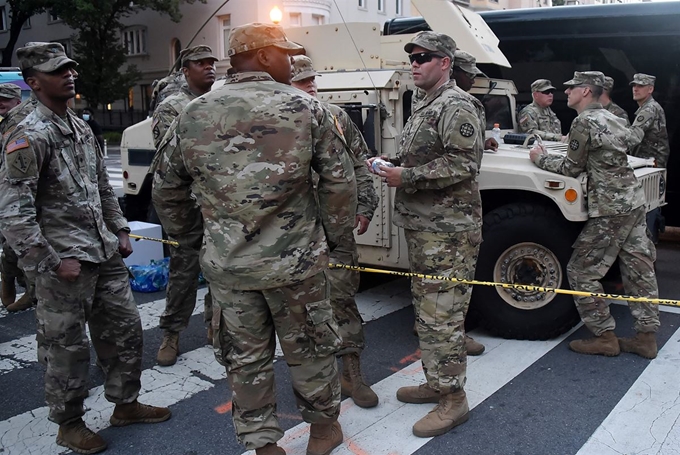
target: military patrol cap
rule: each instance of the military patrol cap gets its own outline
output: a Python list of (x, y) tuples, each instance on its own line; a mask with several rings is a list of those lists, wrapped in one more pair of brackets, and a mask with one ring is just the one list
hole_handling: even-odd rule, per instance
[(550, 80), (544, 79), (538, 79), (531, 84), (531, 89), (532, 93), (535, 92), (542, 92), (548, 90), (556, 90), (556, 89), (552, 84)]
[(249, 23), (232, 29), (229, 35), (229, 43), (228, 56), (230, 57), (237, 54), (270, 46), (274, 46), (287, 51), (292, 55), (298, 55), (304, 52), (304, 48), (288, 39), (285, 34), (281, 26), (261, 23)]
[(572, 79), (564, 83), (563, 85), (570, 86), (588, 85), (595, 86), (604, 87), (605, 83), (605, 77), (603, 73), (598, 71), (589, 71), (581, 72), (575, 71)]
[(479, 74), (485, 74), (481, 71), (480, 71), (476, 65), (476, 58), (467, 52), (457, 49), (454, 54), (454, 67), (457, 67), (470, 74), (478, 75)]
[(607, 92), (611, 92), (612, 88), (613, 90), (614, 82), (613, 78), (606, 76), (605, 75), (605, 79), (604, 88)]
[(187, 61), (196, 61), (204, 59), (211, 59), (215, 61), (220, 60), (212, 54), (212, 50), (209, 46), (205, 45), (200, 45), (185, 49), (180, 52), (181, 66)]
[(450, 58), (453, 64), (454, 56), (457, 47), (455, 41), (447, 35), (438, 33), (431, 31), (421, 31), (411, 41), (404, 46), (404, 50), (408, 53), (411, 53), (414, 47), (418, 46), (432, 52), (439, 52)]
[(21, 88), (17, 85), (10, 83), (4, 83), (0, 85), (0, 97), (10, 99), (17, 99), (21, 100), (22, 95), (21, 94)]
[(63, 46), (59, 43), (51, 42), (49, 43), (28, 43), (33, 46), (27, 46), (17, 49), (17, 56), (22, 70), (31, 68), (37, 71), (47, 73), (54, 71), (67, 64), (77, 66), (77, 62), (67, 57)]
[(293, 76), (292, 81), (296, 82), (312, 77), (317, 76), (321, 76), (313, 67), (312, 61), (309, 57), (302, 55), (298, 55), (293, 58)]
[(633, 76), (633, 81), (630, 82), (629, 85), (653, 86), (655, 85), (656, 77), (654, 76), (641, 73), (638, 73)]

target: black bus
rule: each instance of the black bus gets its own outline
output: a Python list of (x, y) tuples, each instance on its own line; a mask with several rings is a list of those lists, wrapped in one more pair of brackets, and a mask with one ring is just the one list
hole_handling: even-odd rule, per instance
[[(598, 70), (615, 79), (615, 84), (611, 98), (628, 112), (631, 120), (637, 107), (628, 84), (634, 73), (645, 73), (657, 76), (654, 96), (666, 112), (671, 151), (668, 167), (668, 185), (666, 199), (669, 205), (662, 210), (669, 225), (680, 226), (680, 212), (673, 210), (680, 205), (680, 2), (646, 2), (642, 3), (552, 7), (484, 12), (480, 14), (500, 40), (500, 48), (511, 63), (512, 69), (491, 65), (479, 65), (489, 77), (513, 80), (519, 89), (518, 105), (531, 103), (530, 83), (537, 78), (550, 79), (556, 87), (571, 78), (574, 71)], [(412, 33), (429, 28), (422, 18), (405, 18), (385, 22), (384, 34)], [(566, 106), (566, 95), (558, 90), (552, 107), (560, 119), (566, 134), (576, 113)]]

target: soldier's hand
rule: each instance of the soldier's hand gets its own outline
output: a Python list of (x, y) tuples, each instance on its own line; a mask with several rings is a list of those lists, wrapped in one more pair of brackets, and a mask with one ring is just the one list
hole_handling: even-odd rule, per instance
[(364, 234), (367, 230), (369, 226), (370, 222), (370, 220), (366, 217), (362, 215), (357, 215), (355, 221), (355, 229), (358, 225), (358, 229), (357, 234), (360, 235)]
[(121, 230), (116, 233), (119, 241), (119, 246), (118, 250), (122, 257), (125, 258), (129, 257), (132, 254), (133, 250), (129, 237), (129, 234), (125, 230)]
[(538, 157), (547, 153), (545, 149), (542, 145), (538, 144), (534, 145), (530, 150), (529, 154), (530, 156), (530, 161), (535, 162)]
[(568, 142), (568, 135), (565, 135), (561, 137), (561, 142), (564, 143)]
[(364, 161), (368, 169), (371, 173), (375, 173), (373, 172), (372, 163), (377, 159), (381, 159), (387, 161), (389, 161), (389, 157), (386, 155), (382, 155), (378, 157), (372, 157)]
[(402, 185), (401, 175), (404, 169), (403, 167), (393, 167), (379, 166), (379, 170), (378, 174), (386, 184), (390, 187), (398, 187)]
[(62, 279), (70, 282), (76, 281), (79, 276), (81, 269), (81, 265), (78, 259), (74, 259), (66, 258), (62, 259), (60, 264), (56, 271), (57, 276)]
[(486, 150), (491, 150), (495, 151), (497, 150), (499, 145), (497, 141), (493, 138), (488, 138), (490, 139), (486, 139), (484, 146), (485, 151)]

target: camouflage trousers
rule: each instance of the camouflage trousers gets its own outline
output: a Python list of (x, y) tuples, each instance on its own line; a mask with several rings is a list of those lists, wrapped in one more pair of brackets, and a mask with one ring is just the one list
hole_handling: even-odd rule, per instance
[[(471, 297), (472, 286), (460, 284), (454, 282), (411, 277), (411, 284), (421, 355), (425, 376), (430, 387), (443, 393), (447, 393), (463, 388), (466, 381), (466, 352), (464, 339), (465, 335), (464, 323)], [(467, 279), (473, 279), (481, 241), (481, 230), (452, 233), (405, 230), (411, 272)]]
[(112, 258), (101, 264), (81, 262), (81, 273), (75, 282), (62, 281), (53, 271), (36, 276), (38, 337), (41, 341), (39, 352), (42, 362), (46, 364), (45, 383), (46, 400), (49, 407), (49, 419), (59, 425), (79, 418), (84, 414), (83, 401), (88, 395), (88, 377), (90, 358), (89, 344), (86, 332), (86, 322), (89, 326), (92, 343), (106, 376), (104, 387), (106, 400), (115, 403), (129, 403), (136, 400), (140, 389), (142, 353), (142, 328), (139, 315), (129, 283), (128, 272), (118, 252)]
[(222, 286), (213, 280), (210, 284), (214, 299), (221, 309), (219, 329), (214, 336), (215, 343), (221, 343), (218, 360), (227, 366), (227, 373), (232, 392), (232, 412), (234, 425), (239, 442), (250, 450), (278, 441), (284, 434), (277, 419), (274, 368), (273, 364), (277, 335), (286, 363), (289, 367), (298, 409), (307, 423), (329, 423), (337, 420), (340, 408), (340, 388), (336, 355), (341, 342), (330, 304), (328, 283), (324, 271), (295, 285), (259, 291), (244, 291)]
[(18, 257), (12, 248), (7, 243), (3, 236), (2, 239), (2, 253), (0, 263), (0, 270), (4, 276), (5, 279), (18, 281), (17, 282), (26, 289), (27, 294), (30, 296), (32, 301), (36, 302), (35, 291), (35, 283), (33, 279), (20, 268)]
[[(199, 275), (201, 271), (199, 259), (202, 237), (202, 233), (196, 235), (198, 241), (192, 241), (189, 245), (182, 241), (178, 247), (170, 246), (169, 279), (166, 291), (166, 307), (160, 318), (159, 327), (164, 330), (174, 332), (180, 332), (187, 328), (191, 316), (196, 305), (197, 291), (199, 284)], [(213, 308), (210, 288), (204, 299), (204, 320), (208, 325), (212, 319)]]
[[(645, 208), (641, 207), (625, 215), (601, 217), (589, 219), (573, 246), (574, 251), (567, 266), (567, 273), (571, 289), (594, 293), (604, 293), (601, 281), (618, 257), (624, 290), (627, 295), (654, 298), (658, 298), (658, 289), (654, 266), (656, 258), (656, 249), (647, 234)], [(608, 302), (602, 298), (574, 296), (574, 299), (581, 318), (586, 326), (596, 335), (615, 328), (615, 322), (610, 313)], [(660, 324), (657, 305), (637, 302), (629, 302), (630, 311), (635, 320), (634, 327), (637, 332), (656, 332)]]
[[(330, 285), (330, 295), (334, 318), (337, 323), (342, 342), (338, 355), (353, 353), (361, 353), (365, 346), (365, 340), (362, 319), (355, 300), (355, 296), (360, 284), (360, 272), (341, 269), (328, 269), (327, 278)], [(353, 237), (350, 242), (339, 244), (331, 254), (330, 261), (334, 263), (349, 265), (358, 265), (358, 252)]]

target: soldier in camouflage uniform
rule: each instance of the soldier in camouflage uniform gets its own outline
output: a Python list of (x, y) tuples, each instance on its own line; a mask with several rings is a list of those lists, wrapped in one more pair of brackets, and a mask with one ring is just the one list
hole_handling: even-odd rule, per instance
[[(286, 454), (276, 443), (284, 435), (276, 415), (273, 363), (277, 334), (291, 375), (298, 406), (304, 420), (311, 423), (307, 455), (327, 454), (343, 440), (339, 422), (340, 386), (335, 355), (341, 343), (333, 316), (326, 273), (330, 249), (348, 240), (355, 218), (352, 201), (357, 200), (353, 168), (329, 111), (319, 102), (291, 86), (291, 55), (299, 54), (303, 48), (287, 39), (280, 26), (253, 23), (237, 27), (230, 32), (228, 52), (234, 72), (225, 85), (189, 103), (175, 121), (161, 145), (162, 156), (154, 178), (153, 193), (159, 210), (185, 224), (177, 235), (191, 231), (200, 215), (194, 215), (195, 205), (188, 200), (193, 188), (198, 199), (206, 228), (200, 263), (210, 284), (214, 302), (222, 308), (216, 336), (233, 394), (233, 421), (239, 441), (259, 455)], [(318, 203), (312, 183), (312, 169), (318, 173)]]
[[(656, 166), (664, 168), (668, 167), (668, 162), (670, 151), (669, 141), (664, 110), (653, 97), (653, 93), (656, 80), (655, 76), (640, 73), (635, 75), (630, 83), (632, 87), (633, 99), (637, 102), (639, 107), (634, 116), (634, 121), (631, 127), (633, 138), (629, 144), (631, 148), (631, 155), (643, 158), (654, 158)], [(657, 244), (659, 231), (663, 232), (665, 223), (659, 207), (647, 213), (647, 225), (652, 235), (652, 240)]]
[(155, 80), (152, 84), (153, 88), (150, 104), (150, 113), (153, 113), (158, 105), (166, 98), (179, 92), (186, 83), (186, 79), (182, 70), (178, 70), (159, 80)]
[(611, 100), (611, 93), (613, 89), (614, 85), (614, 79), (608, 76), (605, 76), (605, 83), (603, 93), (600, 98), (600, 104), (602, 104), (604, 109), (605, 109), (624, 120), (627, 126), (631, 126), (627, 112)]
[[(456, 48), (455, 42), (449, 36), (432, 32), (421, 32), (404, 46), (409, 55), (414, 82), (426, 95), (416, 106), (403, 131), (397, 156), (392, 162), (397, 167), (380, 166), (379, 174), (389, 186), (396, 187), (394, 224), (405, 229), (411, 272), (440, 275), (469, 280), (473, 279), (481, 240), (482, 211), (478, 180), (482, 151), (478, 109), (456, 86), (449, 78)], [(464, 386), (466, 380), (465, 319), (473, 287), (451, 282), (412, 277), (411, 284), (426, 383), (419, 386), (399, 388), (396, 399), (410, 403), (439, 403), (432, 411), (414, 425), (413, 432), (418, 437), (430, 437), (442, 434), (468, 420), (469, 412)]]
[[(623, 120), (603, 108), (599, 101), (605, 82), (602, 72), (575, 72), (573, 79), (567, 82), (568, 106), (579, 112), (569, 131), (569, 145), (567, 155), (546, 154), (537, 146), (530, 151), (530, 158), (539, 168), (575, 178), (585, 171), (588, 177), (588, 221), (573, 246), (574, 251), (566, 268), (571, 289), (593, 293), (604, 293), (601, 281), (618, 256), (625, 293), (629, 295), (653, 298), (658, 298), (657, 282), (653, 265), (656, 254), (654, 246), (646, 234), (645, 217), (645, 196), (641, 185), (628, 162), (627, 147), (629, 132)], [(582, 320), (595, 337), (571, 342), (569, 347), (578, 353), (617, 356), (621, 350), (650, 358), (656, 357), (657, 349), (655, 334), (660, 325), (657, 306), (648, 303), (628, 302), (635, 321), (636, 337), (631, 339), (618, 339), (614, 333), (615, 321), (610, 313), (607, 301), (603, 298), (575, 296), (574, 299)]]
[(531, 84), (533, 102), (520, 111), (518, 118), (518, 128), (521, 133), (537, 133), (543, 140), (558, 141), (563, 141), (566, 137), (561, 134), (561, 123), (550, 107), (553, 102), (555, 88), (548, 79), (538, 79)]
[[(160, 318), (159, 326), (165, 333), (157, 355), (158, 365), (167, 366), (175, 364), (179, 353), (179, 333), (187, 327), (195, 305), (200, 272), (199, 255), (203, 237), (203, 223), (196, 223), (195, 232), (187, 233), (180, 238), (174, 238), (173, 234), (177, 231), (174, 216), (168, 217), (157, 212), (164, 230), (171, 239), (179, 242), (179, 246), (170, 248), (170, 274), (166, 294), (166, 307)], [(189, 102), (210, 91), (211, 87), (215, 80), (215, 63), (218, 59), (213, 55), (210, 46), (200, 45), (182, 51), (180, 55), (182, 67), (186, 82), (177, 93), (166, 98), (157, 106), (153, 114), (152, 129), (155, 147), (158, 148), (163, 137), (173, 121)], [(211, 344), (213, 336), (211, 323), (213, 311), (211, 293), (207, 292), (204, 302), (204, 319), (208, 327), (208, 339)], [(158, 149), (150, 168), (150, 172), (154, 171), (160, 156)], [(191, 202), (196, 203), (196, 199), (191, 196)], [(199, 210), (196, 206), (195, 213)]]
[(112, 425), (119, 426), (141, 422), (161, 422), (171, 417), (169, 409), (141, 405), (137, 400), (140, 384), (142, 349), (142, 327), (122, 257), (130, 254), (132, 249), (128, 236), (129, 228), (109, 183), (102, 155), (89, 127), (67, 109), (67, 103), (76, 94), (72, 69), (77, 63), (67, 57), (60, 43), (48, 43), (17, 49), (24, 79), (38, 98), (37, 107), (14, 129), (5, 142), (5, 165), (0, 172), (0, 227), (28, 272), (36, 274), (37, 316), (39, 330), (44, 337), (45, 388), (50, 420), (60, 425), (56, 443), (80, 453), (95, 453), (106, 449), (106, 441), (86, 427), (82, 419), (84, 412), (83, 402), (86, 397), (90, 354), (85, 325), (89, 325), (93, 345), (106, 375), (105, 397), (116, 404), (111, 420)]
[[(326, 273), (331, 289), (331, 300), (334, 318), (338, 324), (343, 345), (338, 353), (342, 358), (343, 368), (341, 379), (342, 393), (351, 397), (358, 406), (368, 408), (377, 406), (379, 401), (378, 397), (365, 382), (361, 374), (360, 356), (365, 347), (365, 340), (361, 317), (354, 297), (360, 285), (360, 272), (341, 269), (331, 269)], [(373, 178), (363, 162), (372, 155), (359, 130), (344, 109), (331, 103), (324, 104), (333, 114), (334, 122), (347, 145), (348, 158), (352, 161), (355, 173), (358, 200), (354, 201), (356, 214), (355, 225), (359, 227), (356, 234), (361, 235), (366, 232), (379, 201), (373, 185)], [(314, 70), (312, 61), (308, 56), (301, 55), (294, 57), (292, 85), (314, 97), (318, 96), (316, 78), (321, 75)], [(350, 233), (346, 237), (347, 242), (338, 245), (331, 253), (330, 262), (351, 265), (358, 265), (358, 251), (354, 236)]]
[[(0, 239), (2, 246), (2, 255), (0, 263), (2, 272), (1, 283), (2, 290), (1, 295), (2, 304), (6, 307), (8, 312), (17, 312), (31, 307), (35, 301), (35, 292), (32, 280), (26, 280), (25, 274), (18, 265), (18, 258), (15, 252), (10, 248), (2, 235), (0, 235)], [(4, 134), (13, 123), (9, 118), (10, 114), (17, 106), (21, 104), (21, 88), (15, 84), (8, 83), (4, 84), (0, 84), (0, 118), (0, 134)], [(26, 288), (26, 292), (19, 300), (15, 302), (16, 296), (16, 280)], [(0, 156), (0, 164), (5, 160), (1, 158), (4, 153)]]

